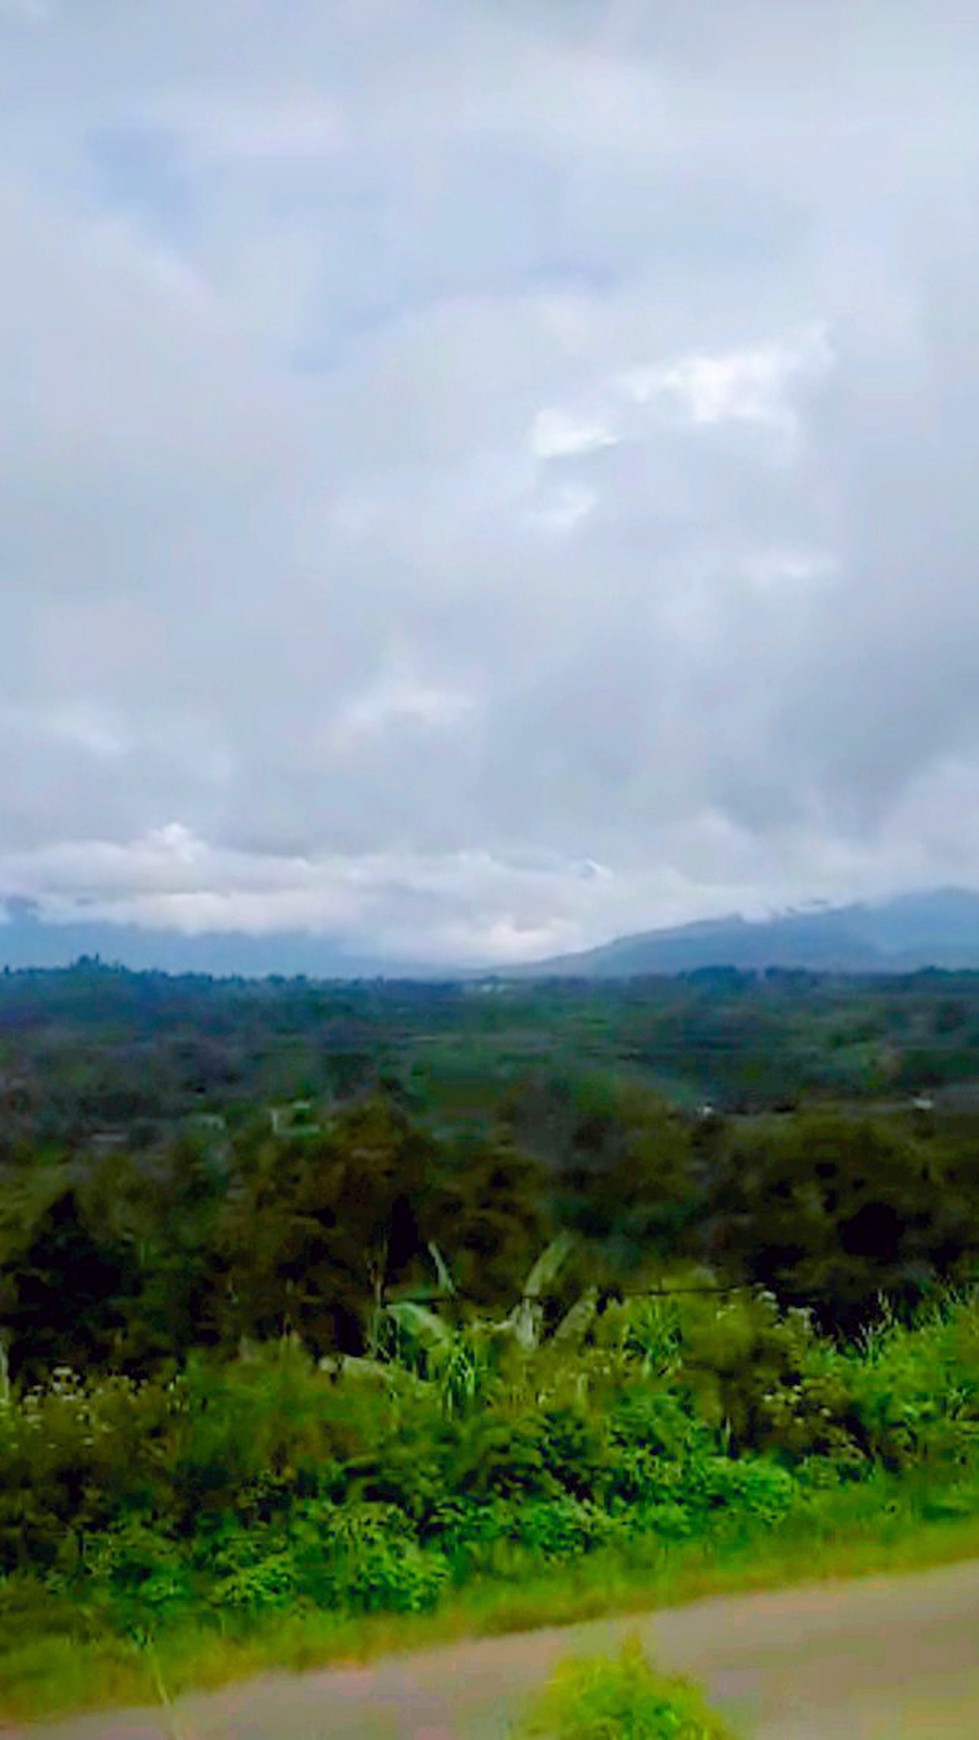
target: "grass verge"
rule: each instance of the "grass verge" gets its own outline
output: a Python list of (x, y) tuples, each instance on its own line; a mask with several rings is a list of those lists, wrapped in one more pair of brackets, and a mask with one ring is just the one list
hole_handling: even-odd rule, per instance
[(148, 1704), (266, 1672), (346, 1665), (462, 1640), (629, 1614), (687, 1603), (706, 1596), (756, 1591), (812, 1581), (911, 1572), (979, 1557), (979, 1486), (933, 1492), (882, 1478), (821, 1496), (819, 1504), (802, 1506), (774, 1529), (729, 1529), (702, 1541), (668, 1545), (649, 1537), (556, 1566), (525, 1558), (502, 1577), (482, 1579), (457, 1589), (434, 1611), (422, 1614), (345, 1617), (317, 1610), (269, 1616), (235, 1632), (195, 1623), (165, 1631), (150, 1646), (117, 1638), (86, 1642), (63, 1636), (43, 1636), (0, 1653), (0, 1717), (5, 1720), (37, 1720), (94, 1708)]

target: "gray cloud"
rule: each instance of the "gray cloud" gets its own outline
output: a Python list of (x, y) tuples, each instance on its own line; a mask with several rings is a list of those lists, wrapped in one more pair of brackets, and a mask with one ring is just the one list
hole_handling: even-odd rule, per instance
[(607, 0), (331, 5), (250, 0), (230, 16), (218, 0), (174, 0), (169, 8), (63, 3), (0, 7), (0, 392), (0, 886), (155, 924), (330, 927), (364, 944), (451, 958), (529, 955), (720, 908), (974, 878), (979, 750), (979, 600), (972, 454), (978, 432), (979, 20), (949, 0), (923, 10), (891, 0), (632, 6)]

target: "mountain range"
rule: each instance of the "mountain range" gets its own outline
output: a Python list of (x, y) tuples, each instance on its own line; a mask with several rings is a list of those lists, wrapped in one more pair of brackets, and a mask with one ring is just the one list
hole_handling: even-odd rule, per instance
[(582, 952), (519, 966), (453, 969), (347, 952), (340, 938), (290, 931), (255, 937), (244, 932), (188, 934), (81, 919), (66, 923), (46, 922), (33, 902), (14, 897), (0, 904), (0, 967), (65, 967), (85, 955), (137, 970), (253, 977), (277, 975), (346, 980), (361, 978), (440, 979), (573, 977), (599, 979), (682, 973), (715, 966), (755, 970), (776, 967), (847, 973), (906, 972), (928, 968), (979, 969), (979, 891), (940, 889), (897, 896), (877, 903), (813, 907), (755, 920), (734, 915), (626, 936)]
[(776, 967), (847, 973), (908, 972), (931, 967), (958, 970), (979, 968), (979, 892), (957, 889), (940, 889), (896, 896), (878, 903), (815, 907), (752, 921), (735, 915), (623, 937), (593, 949), (519, 969), (519, 975), (609, 978), (682, 973), (714, 966), (756, 970)]
[(327, 935), (285, 931), (260, 936), (244, 932), (204, 932), (196, 934), (87, 919), (60, 922), (46, 921), (33, 901), (14, 896), (0, 902), (0, 968), (64, 968), (84, 957), (135, 970), (157, 970), (173, 974), (198, 973), (221, 977), (299, 977), (348, 980), (361, 978), (431, 976), (416, 967), (349, 952), (340, 939)]

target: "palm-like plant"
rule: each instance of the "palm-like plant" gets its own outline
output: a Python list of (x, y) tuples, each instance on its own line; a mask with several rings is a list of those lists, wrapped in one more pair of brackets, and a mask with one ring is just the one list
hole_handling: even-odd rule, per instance
[(489, 1381), (498, 1374), (508, 1348), (526, 1357), (535, 1355), (550, 1341), (567, 1347), (581, 1344), (597, 1309), (597, 1291), (591, 1288), (565, 1315), (550, 1338), (546, 1337), (546, 1302), (574, 1248), (573, 1235), (563, 1234), (550, 1243), (534, 1263), (513, 1309), (502, 1319), (475, 1318), (453, 1325), (435, 1307), (456, 1295), (450, 1269), (437, 1246), (429, 1247), (438, 1280), (420, 1296), (417, 1288), (411, 1298), (391, 1300), (381, 1308), (377, 1359), (357, 1363), (380, 1371), (396, 1366), (439, 1388), (442, 1409), (451, 1416), (467, 1411), (484, 1392)]

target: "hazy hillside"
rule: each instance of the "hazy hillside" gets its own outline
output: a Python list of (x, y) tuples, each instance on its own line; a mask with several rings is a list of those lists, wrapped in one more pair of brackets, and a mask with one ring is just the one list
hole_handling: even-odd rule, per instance
[[(791, 912), (759, 922), (734, 915), (625, 937), (578, 954), (497, 970), (499, 977), (518, 978), (549, 976), (615, 977), (682, 973), (716, 965), (759, 970), (771, 966), (840, 972), (911, 971), (930, 966), (952, 969), (979, 968), (979, 892), (949, 889), (900, 896), (882, 903)], [(478, 977), (471, 969), (433, 968), (347, 952), (340, 938), (295, 932), (253, 936), (243, 933), (204, 933), (197, 936), (96, 922), (44, 923), (29, 901), (9, 900), (0, 930), (0, 967), (63, 967), (86, 955), (131, 968), (255, 977), (275, 975), (328, 979), (389, 978), (425, 980)]]
[(876, 905), (856, 905), (789, 913), (760, 921), (747, 921), (738, 915), (625, 937), (583, 953), (546, 961), (519, 971), (543, 975), (610, 977), (683, 972), (716, 965), (758, 970), (771, 966), (840, 972), (907, 971), (933, 966), (954, 969), (979, 967), (979, 893), (962, 890), (939, 890), (900, 896)]
[(405, 969), (397, 963), (348, 953), (339, 939), (326, 935), (284, 932), (260, 936), (237, 932), (207, 932), (195, 935), (94, 921), (59, 924), (42, 921), (28, 901), (12, 900), (7, 902), (6, 921), (0, 907), (0, 968), (64, 968), (86, 955), (135, 970), (161, 970), (173, 973), (199, 972), (221, 976), (265, 977), (274, 975), (334, 979), (429, 976), (421, 968)]

